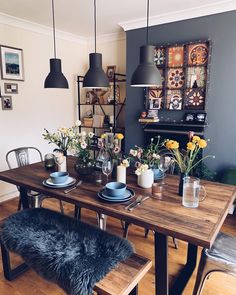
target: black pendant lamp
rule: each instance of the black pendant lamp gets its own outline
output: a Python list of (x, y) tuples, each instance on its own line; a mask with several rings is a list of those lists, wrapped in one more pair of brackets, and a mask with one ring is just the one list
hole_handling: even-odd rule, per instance
[(84, 77), (83, 83), (83, 87), (90, 88), (105, 88), (109, 87), (109, 81), (102, 67), (102, 54), (96, 52), (96, 0), (94, 0), (94, 22), (95, 42), (95, 53), (90, 53), (89, 56), (89, 69)]
[(44, 84), (44, 88), (69, 88), (67, 79), (66, 79), (61, 70), (61, 59), (56, 58), (56, 49), (55, 30), (55, 24), (54, 5), (54, 0), (52, 0), (52, 8), (53, 24), (53, 28), (54, 48), (54, 58), (51, 58), (50, 61), (50, 71), (48, 75), (45, 80)]
[(146, 37), (146, 45), (140, 47), (140, 63), (134, 72), (131, 78), (131, 86), (134, 87), (153, 87), (160, 86), (162, 82), (161, 81), (161, 75), (154, 62), (154, 49), (155, 47), (151, 45), (148, 45), (149, 41), (149, 0), (147, 0), (147, 16)]

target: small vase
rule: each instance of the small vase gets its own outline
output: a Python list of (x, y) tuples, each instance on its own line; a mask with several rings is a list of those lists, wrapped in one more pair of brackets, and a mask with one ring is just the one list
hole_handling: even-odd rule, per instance
[(93, 171), (93, 166), (94, 168), (93, 162), (89, 159), (84, 159), (78, 158), (74, 166), (75, 169), (78, 174), (84, 176), (91, 174)]
[(179, 196), (181, 196), (182, 198), (183, 194), (183, 189), (184, 177), (188, 176), (184, 173), (181, 173), (180, 175), (179, 184), (179, 188), (178, 192)]
[(148, 169), (147, 171), (141, 173), (141, 175), (138, 175), (138, 185), (143, 188), (151, 188), (153, 183), (154, 183), (154, 175), (152, 169)]

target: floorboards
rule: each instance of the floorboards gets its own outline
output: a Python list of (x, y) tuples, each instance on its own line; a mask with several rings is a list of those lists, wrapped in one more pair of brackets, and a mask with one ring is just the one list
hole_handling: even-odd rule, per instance
[[(22, 275), (22, 276), (11, 282), (4, 279), (2, 269), (0, 267), (0, 295), (64, 295), (65, 293), (55, 285), (44, 280), (31, 270)], [(236, 295), (236, 278), (231, 276), (220, 273), (215, 273), (209, 279), (206, 284), (202, 295)], [(151, 232), (146, 240), (144, 237), (144, 229), (131, 225), (128, 238), (135, 246), (136, 252), (153, 260), (154, 258), (153, 236)], [(169, 259), (170, 263), (169, 267), (170, 273), (170, 280), (174, 279), (181, 267), (185, 263), (186, 253), (186, 242), (178, 241), (179, 245), (179, 249), (175, 250), (171, 239), (169, 239)], [(140, 283), (139, 292), (140, 295), (154, 295), (154, 266)], [(17, 207), (17, 199), (0, 204), (0, 220), (15, 212)], [(228, 216), (222, 228), (222, 231), (236, 236), (236, 215)], [(112, 218), (108, 218), (107, 226), (107, 230), (120, 236), (122, 235), (121, 225), (119, 221)], [(96, 224), (96, 217), (95, 213), (87, 210), (82, 210), (82, 220), (89, 223)], [(195, 271), (183, 294), (188, 295), (192, 294), (193, 287), (196, 275), (196, 271)], [(53, 209), (57, 208), (59, 210), (58, 202), (52, 199), (44, 201), (44, 207)], [(66, 214), (73, 215), (73, 207), (69, 204), (64, 204)], [(13, 262), (16, 263), (20, 259), (15, 256)]]

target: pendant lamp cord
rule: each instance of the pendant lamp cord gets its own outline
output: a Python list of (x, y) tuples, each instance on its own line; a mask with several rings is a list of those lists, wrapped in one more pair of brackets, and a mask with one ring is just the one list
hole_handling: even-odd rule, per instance
[(56, 58), (56, 39), (55, 24), (55, 17), (54, 4), (54, 0), (52, 0), (52, 12), (53, 26), (53, 33), (54, 47), (54, 58)]
[(94, 0), (94, 28), (95, 42), (95, 52), (96, 54), (97, 46), (96, 41), (97, 37), (97, 33), (96, 30), (97, 32), (96, 21), (97, 23), (96, 16), (96, 0)]
[(148, 45), (149, 41), (149, 8), (150, 4), (149, 6), (149, 0), (147, 0), (147, 20), (146, 35), (146, 45)]

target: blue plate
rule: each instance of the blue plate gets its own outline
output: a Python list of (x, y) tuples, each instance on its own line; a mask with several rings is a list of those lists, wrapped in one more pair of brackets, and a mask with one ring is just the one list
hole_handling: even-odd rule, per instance
[(103, 200), (110, 202), (125, 202), (129, 200), (135, 196), (135, 194), (133, 190), (128, 188), (127, 188), (125, 193), (122, 197), (118, 196), (120, 197), (114, 197), (110, 196), (105, 193), (105, 189), (104, 189), (98, 193), (98, 197)]

